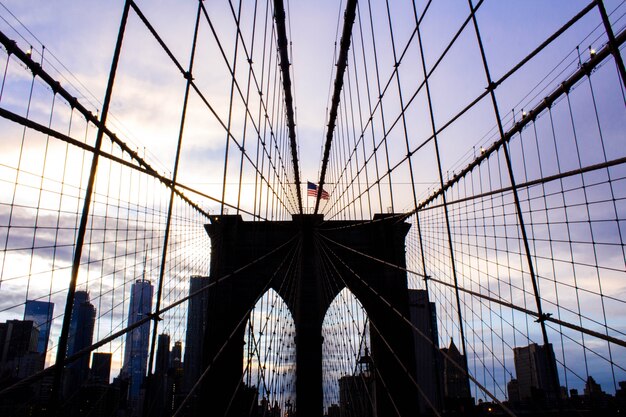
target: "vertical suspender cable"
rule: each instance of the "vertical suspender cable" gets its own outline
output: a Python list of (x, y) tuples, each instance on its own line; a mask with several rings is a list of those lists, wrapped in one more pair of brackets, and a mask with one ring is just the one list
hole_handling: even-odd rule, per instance
[(123, 11), (119, 30), (111, 66), (100, 119), (100, 124), (98, 128), (88, 182), (81, 217), (72, 264), (71, 275), (66, 302), (65, 311), (59, 342), (57, 349), (56, 364), (51, 397), (53, 413), (59, 413), (57, 406), (60, 402), (63, 365), (68, 343), (69, 329), (73, 306), (80, 263), (91, 203), (100, 152), (110, 104), (113, 88), (121, 51), (127, 21), (132, 0), (126, 0)]
[[(195, 55), (202, 1), (199, 1), (189, 66), (189, 70), (185, 74), (186, 81), (186, 86), (181, 118), (177, 147), (175, 158), (171, 189), (167, 214), (166, 223), (159, 274), (155, 311), (159, 311), (161, 302), (164, 275), (167, 256), (172, 214), (177, 176), (183, 136), (190, 89), (193, 78), (192, 73)], [(154, 321), (149, 360), (148, 373), (151, 375), (156, 345), (156, 339), (158, 331), (158, 317)], [(224, 200), (222, 197), (222, 204)]]

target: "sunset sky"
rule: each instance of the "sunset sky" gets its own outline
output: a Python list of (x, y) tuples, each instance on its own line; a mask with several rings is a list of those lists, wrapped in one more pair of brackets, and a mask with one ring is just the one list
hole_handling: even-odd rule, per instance
[[(44, 68), (94, 113), (100, 111), (124, 2), (120, 0), (2, 0), (0, 29), (25, 50), (33, 46), (33, 60), (40, 62), (43, 50)], [(135, 14), (131, 10), (114, 90), (109, 121), (112, 130), (168, 178), (173, 168), (185, 80)], [(336, 43), (342, 30), (344, 1), (300, 1), (286, 1), (296, 112), (298, 150), (304, 195), (307, 180), (317, 183), (335, 66)], [(584, 0), (535, 0), (513, 1), (487, 0), (476, 14), (493, 80), (498, 80), (588, 3)], [(598, 14), (591, 12), (496, 89), (505, 131), (521, 118), (522, 111), (531, 109), (578, 68), (578, 53), (582, 62), (589, 60), (589, 49), (600, 49), (606, 41)], [(226, 134), (193, 93), (184, 134), (178, 181), (214, 197), (221, 198)], [(430, 80), (436, 126), (442, 126), (486, 89), (486, 81), (473, 27), (468, 25)], [(498, 138), (492, 103), (487, 97), (439, 135), (443, 173), (452, 175)], [(188, 64), (198, 2), (190, 0), (140, 0), (136, 2), (184, 67)], [(209, 28), (201, 24), (193, 78), (223, 120), (227, 119), (231, 80)], [(599, 68), (594, 86), (599, 100), (608, 159), (623, 157), (626, 126), (622, 92), (615, 88), (616, 72), (612, 62)], [(434, 0), (421, 26), (427, 69), (434, 64), (469, 12), (466, 0)], [(385, 1), (359, 2), (364, 26), (367, 6), (371, 6), (381, 82), (385, 83), (395, 71)], [(422, 199), (439, 184), (433, 145), (427, 145), (415, 155), (416, 194)], [(206, 1), (205, 5), (229, 59), (233, 57), (235, 27), (227, 2)], [(415, 26), (411, 3), (392, 0), (389, 5), (396, 48), (403, 50)], [(423, 91), (407, 113), (408, 135), (414, 147), (433, 133)], [(405, 103), (423, 78), (420, 57), (413, 41), (399, 70)], [(21, 110), (29, 81), (27, 72), (15, 71), (15, 82), (3, 94), (0, 106)], [(395, 212), (414, 209), (408, 174), (403, 170), (394, 177)], [(2, 134), (14, 140), (0, 141), (0, 164), (13, 165), (19, 149), (14, 139), (21, 128), (4, 122)], [(43, 124), (48, 124), (50, 98), (44, 90), (29, 116)], [(626, 26), (624, 1), (606, 0), (606, 6), (617, 29)], [(401, 159), (407, 152), (398, 126), (390, 136), (390, 159)], [(618, 279), (623, 273), (606, 274), (606, 290), (618, 297), (626, 297), (626, 288)], [(252, 169), (244, 172), (242, 207), (250, 208), (254, 194)], [(242, 34), (250, 39), (253, 1), (242, 1)], [(244, 106), (234, 105), (233, 136), (242, 136)], [(599, 147), (590, 146), (582, 155), (582, 165), (595, 163), (602, 157)], [(0, 306), (14, 305), (23, 294), (1, 288)], [(394, 95), (385, 107), (387, 125), (399, 114), (399, 105)], [(262, 34), (256, 37), (253, 68), (260, 77)], [(619, 230), (608, 226), (595, 236), (609, 241), (619, 239)], [(597, 375), (606, 390), (612, 391), (612, 378), (606, 366)], [(565, 170), (579, 167), (573, 150), (564, 153)], [(228, 177), (227, 202), (237, 201), (233, 175)], [(2, 261), (16, 270), (27, 267), (19, 257)], [(620, 269), (621, 253), (603, 252)], [(247, 70), (240, 53), (238, 74), (243, 81)], [(539, 177), (537, 166), (528, 165), (528, 179)], [(218, 211), (219, 205), (203, 200), (203, 209)], [(580, 102), (573, 100), (574, 112), (584, 109), (584, 93)], [(0, 314), (1, 319), (19, 316), (17, 309)], [(69, 110), (59, 110), (59, 125), (69, 117)], [(592, 128), (581, 122), (580, 135), (586, 137)], [(122, 173), (110, 172), (111, 178), (123, 184)], [(259, 6), (258, 19), (264, 20), (265, 3)], [(595, 277), (586, 277), (590, 288), (595, 288)], [(415, 1), (419, 14), (427, 2)], [(563, 114), (554, 116), (557, 124), (568, 118)], [(374, 208), (374, 212), (387, 211), (387, 204)], [(516, 173), (527, 167), (516, 161)], [(26, 158), (24, 169), (37, 163)], [(51, 337), (58, 337), (58, 319)], [(620, 320), (614, 326), (626, 332)], [(11, 184), (1, 184), (0, 189), (6, 191)], [(51, 160), (50, 165), (61, 164), (61, 160)], [(62, 259), (70, 260), (68, 248)], [(82, 162), (76, 159), (69, 162), (78, 166)], [(354, 62), (349, 61), (349, 71), (353, 71)], [(595, 314), (600, 307), (590, 304)], [(620, 304), (615, 311), (626, 311)], [(157, 197), (165, 201), (165, 192)]]

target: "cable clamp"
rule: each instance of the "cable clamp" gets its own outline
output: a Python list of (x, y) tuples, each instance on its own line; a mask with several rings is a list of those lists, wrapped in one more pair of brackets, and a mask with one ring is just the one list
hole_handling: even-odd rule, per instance
[(544, 313), (540, 315), (535, 322), (540, 323), (544, 322), (549, 319), (552, 315), (551, 313)]

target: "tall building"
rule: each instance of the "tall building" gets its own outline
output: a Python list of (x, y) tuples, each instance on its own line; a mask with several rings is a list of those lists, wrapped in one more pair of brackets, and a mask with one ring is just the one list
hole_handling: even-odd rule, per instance
[(372, 377), (362, 374), (358, 374), (353, 376), (344, 376), (339, 379), (340, 416), (349, 416), (370, 417), (374, 415), (375, 403), (375, 395), (372, 384)]
[(182, 360), (182, 342), (180, 341), (176, 341), (171, 351), (170, 356), (170, 368), (174, 369), (178, 369), (182, 368), (183, 363)]
[(91, 416), (95, 417), (116, 416), (123, 414), (117, 414), (120, 401), (119, 399), (120, 395), (116, 386), (110, 384), (110, 375), (112, 358), (112, 354), (108, 352), (94, 352), (92, 356), (90, 374), (89, 378), (80, 388), (78, 392), (65, 402), (61, 415), (76, 416)]
[(78, 328), (78, 315), (73, 313), (78, 311), (78, 306), (84, 303), (89, 303), (89, 295), (87, 291), (76, 291), (74, 298), (72, 309), (72, 315), (70, 320), (70, 324), (68, 336), (67, 353), (68, 357), (70, 355), (73, 349), (74, 344), (74, 340), (77, 334)]
[(47, 349), (54, 308), (54, 303), (34, 300), (27, 300), (25, 304), (24, 319), (32, 321), (39, 330), (39, 335), (37, 347), (37, 351), (44, 356), (44, 362)]
[[(441, 410), (441, 382), (437, 324), (435, 303), (429, 301), (427, 290), (409, 290), (409, 310), (411, 323), (418, 331), (413, 331), (414, 338), (416, 365), (416, 382), (430, 403), (439, 411)], [(433, 414), (433, 411), (421, 394), (418, 399), (421, 414)]]
[(559, 397), (560, 389), (556, 372), (556, 361), (551, 343), (543, 346), (533, 343), (527, 346), (514, 348), (513, 350), (516, 373), (516, 378), (518, 382), (519, 398), (523, 401), (542, 399), (555, 400)]
[(164, 334), (159, 334), (157, 344), (156, 359), (155, 374), (159, 374), (162, 375), (166, 374), (169, 368), (170, 360), (170, 336), (164, 333)]
[(91, 375), (91, 380), (96, 383), (109, 384), (112, 358), (112, 354), (103, 352), (94, 352), (92, 356)]
[(519, 385), (518, 380), (513, 378), (507, 383), (507, 387), (508, 399), (510, 403), (518, 403), (520, 400), (519, 389)]
[(144, 410), (144, 415), (159, 417), (164, 417), (168, 415), (171, 410), (171, 405), (170, 372), (170, 336), (164, 333), (159, 335), (157, 341), (155, 368), (154, 373), (146, 378), (145, 389), (145, 399), (143, 404)]
[(326, 415), (328, 417), (341, 417), (340, 408), (338, 404), (332, 404), (328, 407)]
[[(147, 364), (149, 344), (150, 322), (148, 321), (126, 334), (126, 339), (124, 361), (122, 372), (130, 378), (129, 396), (131, 400), (135, 400), (139, 397), (140, 391), (147, 369)], [(127, 326), (132, 325), (142, 319), (151, 312), (153, 289), (152, 283), (144, 278), (137, 280), (132, 284)]]
[(441, 348), (442, 356), (442, 377), (445, 407), (448, 410), (464, 411), (469, 407), (473, 406), (473, 400), (471, 395), (465, 355), (462, 355), (451, 338), (449, 348)]
[[(186, 334), (184, 360), (183, 387), (185, 391), (189, 392), (198, 379), (202, 371), (202, 350), (206, 320), (206, 316), (208, 297), (208, 289), (190, 298), (188, 304), (188, 309)], [(189, 294), (192, 294), (209, 285), (209, 277), (197, 276), (191, 276), (190, 283)]]
[(9, 382), (27, 377), (42, 369), (43, 369), (43, 359), (37, 350), (39, 331), (32, 321), (10, 320), (0, 325), (0, 386), (6, 385), (3, 382)]
[[(96, 308), (90, 303), (88, 291), (76, 291), (75, 296), (70, 323), (70, 329), (68, 339), (68, 344), (67, 357), (71, 356), (89, 346), (93, 343), (93, 336), (96, 314)], [(67, 365), (65, 376), (65, 395), (70, 396), (77, 390), (89, 376), (89, 355), (85, 354), (76, 360)]]

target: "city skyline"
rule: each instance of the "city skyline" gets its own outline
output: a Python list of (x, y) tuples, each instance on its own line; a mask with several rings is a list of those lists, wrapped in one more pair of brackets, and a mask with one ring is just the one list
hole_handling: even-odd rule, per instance
[[(71, 410), (82, 411), (98, 397), (135, 416), (153, 409), (212, 407), (289, 414), (297, 407), (308, 417), (341, 402), (341, 378), (358, 375), (361, 358), (370, 358), (376, 381), (375, 406), (380, 413), (394, 406), (402, 417), (430, 409), (464, 410), (471, 405), (526, 410), (536, 406), (608, 409), (620, 404), (626, 379), (626, 187), (626, 72), (623, 54), (626, 37), (626, 2), (619, 0), (417, 2), (361, 1), (302, 3), (119, 0), (28, 4), (18, 0), (0, 1), (0, 133), (0, 328), (4, 333), (3, 367), (19, 398), (39, 398), (28, 407), (57, 409), (65, 398), (81, 398)], [(307, 182), (329, 194), (320, 200), (307, 196)], [(86, 349), (90, 352), (63, 366), (62, 360)], [(38, 383), (19, 388), (19, 378), (34, 378)], [(418, 403), (398, 393), (410, 387)]]

